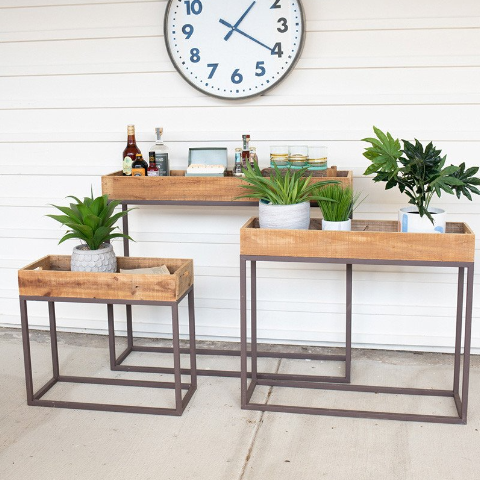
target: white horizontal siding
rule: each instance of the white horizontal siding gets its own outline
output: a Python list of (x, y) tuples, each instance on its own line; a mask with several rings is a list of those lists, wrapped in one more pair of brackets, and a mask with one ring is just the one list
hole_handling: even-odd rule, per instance
[[(480, 1), (448, 2), (405, 0), (401, 2), (304, 0), (308, 34), (303, 56), (289, 79), (263, 97), (235, 103), (206, 97), (187, 85), (178, 75), (169, 61), (163, 41), (163, 17), (166, 1), (78, 0), (0, 0), (0, 285), (0, 325), (19, 325), (17, 269), (38, 257), (51, 253), (70, 253), (73, 243), (56, 246), (62, 231), (47, 215), (70, 194), (101, 193), (100, 176), (119, 169), (126, 124), (136, 123), (140, 149), (147, 150), (153, 140), (153, 127), (163, 124), (173, 168), (185, 168), (188, 147), (204, 145), (227, 146), (231, 157), (242, 133), (250, 131), (263, 165), (267, 165), (269, 145), (281, 141), (302, 143), (321, 142), (329, 147), (329, 163), (353, 171), (355, 188), (368, 196), (356, 213), (358, 218), (393, 219), (405, 200), (397, 191), (387, 191), (362, 175), (367, 165), (360, 139), (371, 134), (372, 124), (388, 130), (401, 138), (431, 140), (455, 163), (477, 164), (480, 138)], [(186, 207), (143, 207), (131, 213), (132, 255), (190, 257), (195, 261), (198, 335), (235, 340), (239, 332), (238, 228), (257, 210), (249, 207), (205, 209)], [(455, 317), (456, 273), (449, 269), (356, 266), (354, 270), (354, 341), (359, 344), (395, 348), (452, 349)], [(342, 341), (344, 318), (344, 273), (342, 267), (276, 263), (259, 265), (259, 315), (261, 340), (338, 344)], [(77, 331), (105, 332), (105, 308), (93, 304), (80, 310), (66, 304), (57, 307), (60, 327)], [(466, 221), (476, 232), (480, 230), (479, 198), (471, 202), (444, 195), (435, 205), (448, 209), (452, 221)], [(168, 312), (138, 307), (135, 311), (136, 329), (146, 335), (169, 335)], [(480, 352), (480, 297), (475, 293), (473, 347)], [(46, 305), (31, 305), (32, 325), (46, 327)], [(120, 331), (123, 327), (123, 309), (117, 309)], [(186, 309), (181, 309), (183, 326), (185, 332)], [(113, 244), (120, 255), (123, 246), (118, 241)]]

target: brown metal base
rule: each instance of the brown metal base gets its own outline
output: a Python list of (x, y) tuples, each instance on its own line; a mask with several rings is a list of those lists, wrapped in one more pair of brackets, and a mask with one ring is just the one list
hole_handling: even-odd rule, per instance
[[(197, 388), (196, 360), (195, 351), (195, 322), (193, 304), (194, 293), (193, 286), (176, 302), (148, 302), (149, 305), (168, 306), (172, 308), (173, 347), (174, 367), (168, 372), (174, 375), (174, 382), (144, 381), (121, 379), (69, 376), (60, 375), (54, 301), (73, 301), (87, 303), (99, 303), (94, 299), (70, 299), (42, 297), (26, 297), (20, 296), (20, 302), (24, 356), (26, 379), (27, 401), (28, 405), (61, 408), (105, 411), (178, 416), (182, 414)], [(58, 383), (72, 383), (170, 389), (175, 391), (175, 408), (162, 408), (127, 405), (107, 404), (53, 400), (46, 400), (41, 398)], [(49, 311), (52, 363), (53, 377), (34, 394), (27, 307), (27, 300), (48, 301)], [(178, 311), (178, 304), (187, 294), (189, 302), (189, 323), (190, 347), (186, 353), (190, 353), (190, 369), (180, 369), (180, 349)], [(113, 304), (117, 303), (126, 304), (126, 300), (103, 300), (107, 305), (109, 333), (110, 363), (115, 362), (115, 354)], [(181, 378), (182, 372), (190, 375), (190, 383), (182, 383)], [(182, 390), (187, 390), (184, 396)]]
[[(473, 263), (417, 262), (407, 262), (397, 261), (393, 262), (371, 261), (348, 259), (324, 259), (320, 258), (298, 259), (294, 257), (273, 257), (267, 256), (257, 257), (241, 256), (241, 366), (241, 409), (253, 410), (362, 418), (457, 424), (466, 424), (467, 419), (472, 316), (474, 269)], [(443, 267), (452, 266), (458, 267), (458, 281), (454, 373), (452, 390), (426, 389), (327, 383), (267, 378), (260, 378), (256, 372), (256, 362), (252, 356), (251, 371), (247, 370), (247, 309), (246, 286), (246, 262), (250, 260), (253, 264), (259, 261), (309, 261), (315, 263), (329, 262), (344, 263), (351, 267), (351, 263), (374, 264), (422, 265)], [(451, 397), (458, 411), (458, 416), (425, 415), (417, 414), (306, 407), (295, 405), (264, 404), (252, 403), (251, 399), (257, 385), (261, 386), (314, 389), (401, 395)], [(466, 295), (463, 372), (460, 397), (461, 353), (465, 272), (467, 268), (467, 288)], [(251, 325), (252, 352), (255, 352), (256, 336), (256, 303), (252, 298)], [(347, 318), (352, 314), (351, 292), (347, 288)], [(252, 282), (254, 283), (255, 268), (252, 272)], [(247, 383), (250, 375), (251, 381)]]

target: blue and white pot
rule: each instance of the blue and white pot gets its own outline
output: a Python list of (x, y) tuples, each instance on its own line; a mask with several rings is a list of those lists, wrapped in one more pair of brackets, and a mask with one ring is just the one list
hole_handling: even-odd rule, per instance
[(446, 212), (442, 209), (429, 207), (429, 211), (434, 219), (434, 225), (426, 216), (420, 217), (417, 207), (407, 207), (400, 209), (398, 218), (399, 224), (399, 231), (409, 233), (445, 233), (446, 225)]

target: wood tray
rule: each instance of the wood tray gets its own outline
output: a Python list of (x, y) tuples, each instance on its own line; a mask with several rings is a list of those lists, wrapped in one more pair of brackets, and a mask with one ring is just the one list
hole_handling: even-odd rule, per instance
[(466, 223), (447, 223), (446, 234), (399, 233), (397, 221), (352, 220), (352, 232), (321, 231), (321, 219), (312, 219), (309, 230), (273, 230), (259, 228), (258, 218), (253, 217), (242, 227), (240, 235), (240, 251), (242, 255), (261, 256), (336, 258), (374, 260), (390, 260), (448, 262), (473, 262), (475, 251), (475, 236)]
[[(102, 192), (112, 200), (151, 201), (192, 202), (213, 202), (224, 203), (238, 202), (258, 204), (258, 201), (247, 199), (236, 200), (236, 197), (246, 194), (245, 189), (239, 187), (243, 182), (237, 177), (187, 177), (179, 175), (179, 171), (174, 171), (175, 175), (167, 177), (124, 177), (120, 171), (102, 177)], [(312, 181), (338, 180), (344, 185), (353, 186), (353, 176), (351, 171), (339, 171), (336, 167), (332, 167), (328, 169), (328, 177), (313, 178)]]
[(193, 259), (171, 259), (151, 258), (117, 257), (117, 265), (119, 269), (131, 269), (152, 267), (166, 265), (172, 275), (155, 275), (108, 273), (76, 272), (70, 271), (70, 256), (63, 256), (48, 255), (21, 269), (18, 273), (19, 291), (20, 295), (42, 297), (55, 297), (128, 300), (151, 301), (176, 301), (188, 290), (193, 283)]

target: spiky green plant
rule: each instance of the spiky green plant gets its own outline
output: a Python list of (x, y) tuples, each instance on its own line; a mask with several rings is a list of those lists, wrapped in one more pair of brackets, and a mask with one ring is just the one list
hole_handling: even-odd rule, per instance
[(400, 192), (404, 193), (410, 198), (409, 203), (415, 205), (418, 209), (420, 216), (427, 216), (433, 224), (433, 218), (428, 208), (434, 195), (441, 197), (442, 192), (455, 195), (459, 198), (463, 195), (472, 201), (472, 194), (480, 194), (480, 190), (476, 186), (480, 185), (480, 178), (475, 177), (480, 167), (466, 168), (465, 162), (458, 166), (450, 165), (445, 167), (446, 156), (441, 157), (441, 150), (436, 149), (431, 142), (425, 147), (416, 139), (414, 144), (402, 139), (403, 149), (398, 139), (394, 139), (390, 133), (383, 133), (380, 129), (373, 127), (377, 138), (366, 138), (362, 140), (371, 144), (365, 151), (363, 155), (373, 163), (364, 171), (364, 175), (376, 174), (373, 180), (377, 182), (386, 182), (385, 190), (398, 186)]
[(85, 197), (83, 201), (74, 196), (69, 196), (66, 198), (72, 198), (77, 203), (70, 203), (70, 207), (65, 207), (52, 205), (63, 213), (63, 215), (46, 215), (69, 228), (68, 232), (60, 239), (59, 244), (69, 239), (76, 238), (84, 241), (91, 250), (96, 250), (100, 248), (102, 244), (112, 239), (121, 237), (132, 240), (130, 236), (119, 233), (111, 233), (117, 228), (113, 225), (122, 217), (128, 214), (131, 209), (114, 214), (115, 208), (119, 205), (119, 201), (114, 201), (108, 202), (108, 194), (95, 198), (92, 190), (91, 197)]
[(320, 200), (318, 203), (323, 215), (323, 217), (326, 221), (337, 222), (341, 222), (349, 220), (354, 210), (362, 202), (359, 202), (360, 194), (358, 193), (354, 193), (351, 187), (343, 187), (339, 185), (329, 185), (322, 188), (320, 192), (323, 196), (334, 201), (328, 201)]
[(256, 163), (253, 168), (249, 165), (244, 169), (245, 177), (241, 179), (248, 183), (240, 186), (248, 192), (244, 195), (237, 197), (237, 199), (246, 198), (252, 198), (265, 201), (274, 205), (288, 205), (297, 204), (314, 200), (332, 201), (317, 194), (322, 186), (339, 182), (332, 180), (323, 181), (314, 183), (311, 182), (311, 176), (307, 177), (303, 176), (307, 168), (297, 170), (287, 169), (283, 171), (275, 166), (269, 177), (263, 177), (262, 172)]

